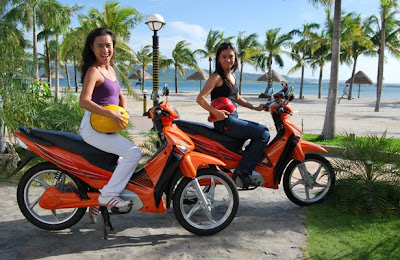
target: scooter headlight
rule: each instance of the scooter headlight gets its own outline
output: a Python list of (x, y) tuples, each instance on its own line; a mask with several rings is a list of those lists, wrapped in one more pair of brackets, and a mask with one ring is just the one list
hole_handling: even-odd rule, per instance
[(180, 152), (181, 150), (182, 154), (186, 154), (188, 152), (189, 148), (185, 146), (181, 145), (179, 145), (175, 146), (179, 149)]

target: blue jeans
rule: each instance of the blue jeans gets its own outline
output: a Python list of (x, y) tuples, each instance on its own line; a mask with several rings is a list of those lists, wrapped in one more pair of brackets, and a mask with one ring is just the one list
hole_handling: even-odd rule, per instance
[(237, 112), (233, 112), (235, 113), (230, 114), (227, 119), (220, 121), (214, 122), (214, 127), (219, 131), (229, 136), (237, 138), (246, 139), (252, 139), (236, 169), (237, 170), (245, 174), (251, 174), (254, 169), (258, 163), (264, 158), (264, 150), (268, 143), (270, 138), (270, 135), (266, 126), (253, 122), (245, 120), (239, 119)]

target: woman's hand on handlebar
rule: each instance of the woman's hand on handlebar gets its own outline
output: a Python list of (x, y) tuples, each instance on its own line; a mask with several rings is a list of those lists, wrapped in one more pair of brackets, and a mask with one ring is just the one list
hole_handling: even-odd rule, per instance
[(255, 107), (254, 106), (254, 110), (259, 111), (263, 111), (264, 109), (264, 105), (266, 104), (260, 104), (259, 106)]

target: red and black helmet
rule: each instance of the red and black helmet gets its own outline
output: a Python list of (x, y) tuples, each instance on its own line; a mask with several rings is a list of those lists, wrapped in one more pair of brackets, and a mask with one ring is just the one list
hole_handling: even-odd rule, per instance
[[(229, 113), (233, 113), (236, 109), (236, 107), (235, 105), (229, 98), (225, 97), (221, 97), (214, 99), (211, 103), (211, 105), (215, 108), (219, 110), (225, 110), (229, 112)], [(209, 115), (208, 120), (210, 122), (215, 122), (217, 119), (214, 115), (210, 113), (210, 117)]]

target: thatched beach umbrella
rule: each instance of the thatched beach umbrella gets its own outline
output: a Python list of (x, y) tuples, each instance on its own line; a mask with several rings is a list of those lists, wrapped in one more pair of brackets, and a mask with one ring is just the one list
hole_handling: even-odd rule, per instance
[(138, 70), (129, 76), (129, 79), (138, 79), (139, 81), (139, 82), (135, 84), (137, 85), (141, 84), (141, 90), (145, 89), (144, 88), (144, 84), (146, 79), (153, 79), (153, 77), (147, 72), (142, 69), (138, 69)]
[(153, 77), (147, 72), (145, 70), (143, 75), (143, 69), (139, 69), (131, 75), (130, 74), (129, 79), (138, 79), (142, 80), (144, 76), (144, 79), (153, 79)]
[(262, 81), (283, 82), (287, 82), (285, 78), (284, 78), (277, 72), (273, 70), (271, 70), (271, 71), (264, 74), (257, 79), (257, 81)]
[[(264, 74), (257, 79), (257, 81), (278, 82), (287, 82), (285, 78), (284, 78), (277, 72), (273, 70), (270, 71)], [(268, 84), (268, 86), (265, 93), (261, 93), (259, 97), (259, 98), (266, 97), (270, 98), (273, 93), (274, 92), (272, 87), (271, 85), (272, 90), (271, 95), (269, 94), (268, 94), (270, 86)]]
[[(358, 98), (360, 98), (360, 85), (363, 84), (372, 85), (373, 83), (371, 79), (362, 71), (358, 71), (354, 76), (354, 82), (355, 84), (359, 84), (358, 93)], [(345, 83), (350, 84), (352, 80), (352, 77), (345, 82)]]
[(198, 71), (194, 73), (189, 76), (188, 76), (186, 80), (199, 80), (200, 82), (200, 91), (201, 89), (201, 81), (203, 80), (207, 80), (209, 78), (209, 74), (203, 70), (199, 71)]

